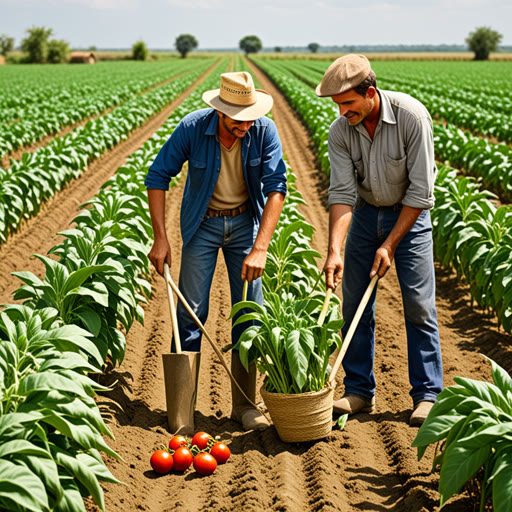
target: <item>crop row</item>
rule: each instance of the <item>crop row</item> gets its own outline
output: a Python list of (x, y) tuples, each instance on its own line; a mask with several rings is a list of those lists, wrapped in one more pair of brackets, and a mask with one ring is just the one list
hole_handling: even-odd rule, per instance
[[(196, 107), (200, 92), (180, 106), (181, 114), (174, 116), (122, 166), (74, 220), (77, 226), (62, 233), (66, 239), (50, 251), (58, 260), (38, 255), (47, 268), (43, 281), (28, 271), (15, 273), (25, 284), (15, 292), (15, 299), (24, 301), (22, 305), (7, 306), (0, 314), (0, 403), (0, 509), (24, 511), (85, 511), (83, 497), (91, 495), (98, 506), (105, 509), (100, 481), (117, 482), (102, 462), (100, 451), (119, 458), (104, 442), (102, 435), (111, 435), (101, 418), (93, 397), (95, 392), (106, 390), (88, 377), (87, 373), (98, 373), (108, 361), (111, 366), (122, 361), (125, 349), (125, 336), (134, 320), (143, 321), (143, 310), (140, 305), (150, 296), (148, 252), (152, 238), (152, 229), (143, 182), (148, 167), (177, 124), (184, 110)], [(218, 77), (214, 76), (201, 87), (201, 91), (218, 84)]]
[[(485, 197), (495, 197), (489, 192), (481, 192), (477, 183), (472, 178), (460, 178), (451, 183), (455, 174), (440, 169), (436, 183), (436, 205), (432, 212), (438, 256), (444, 255), (443, 264), (454, 267), (469, 284), (472, 296), (480, 306), (492, 311), (507, 331), (512, 333), (512, 257), (512, 214), (510, 206), (496, 209), (487, 198), (481, 205), (479, 199)], [(330, 166), (328, 155), (328, 128), (338, 115), (331, 102), (317, 97), (312, 89), (307, 87), (298, 79), (284, 72), (271, 61), (258, 60), (258, 66), (262, 67), (284, 93), (292, 105), (302, 117), (311, 134), (317, 149), (322, 169), (329, 176)], [(449, 232), (456, 243), (449, 245), (451, 251), (446, 251), (445, 238)], [(464, 242), (465, 260), (458, 254)], [(469, 210), (457, 210), (456, 206), (465, 204)], [(478, 194), (468, 195), (467, 190), (478, 189)], [(441, 193), (446, 185), (452, 196)], [(447, 214), (446, 218), (439, 220), (441, 213)], [(448, 255), (456, 251), (456, 256), (450, 259)], [(471, 224), (466, 228), (465, 223), (471, 220)], [(461, 234), (468, 239), (457, 238)], [(437, 231), (442, 229), (442, 235)]]
[(175, 98), (188, 87), (211, 65), (207, 62), (192, 72), (176, 80), (143, 95), (139, 95), (106, 115), (90, 121), (85, 125), (62, 137), (56, 138), (46, 146), (33, 153), (25, 153), (20, 161), (12, 160), (10, 169), (0, 169), (0, 241), (4, 242), (10, 233), (17, 229), (22, 219), (31, 217), (39, 212), (41, 204), (72, 179), (80, 176), (90, 162), (127, 137), (129, 133)]
[(147, 72), (143, 76), (131, 74), (126, 69), (123, 77), (111, 80), (103, 76), (93, 84), (83, 84), (79, 94), (55, 87), (53, 96), (36, 104), (32, 104), (27, 108), (13, 108), (4, 110), (2, 116), (8, 116), (4, 122), (0, 124), (0, 157), (23, 146), (37, 141), (48, 135), (55, 134), (65, 126), (81, 121), (91, 116), (100, 114), (110, 107), (119, 105), (154, 86), (165, 81), (204, 66), (205, 60), (195, 61), (180, 61), (172, 66), (168, 64), (164, 67), (160, 65), (155, 68), (146, 68)]

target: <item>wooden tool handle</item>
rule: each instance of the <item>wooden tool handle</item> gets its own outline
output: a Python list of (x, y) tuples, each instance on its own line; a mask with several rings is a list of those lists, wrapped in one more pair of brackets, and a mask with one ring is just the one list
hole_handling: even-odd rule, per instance
[(169, 282), (172, 281), (170, 274), (170, 270), (168, 264), (164, 262), (164, 273), (166, 284), (167, 289), (170, 312), (175, 343), (177, 354), (182, 352), (177, 319), (176, 310), (172, 290), (170, 286)]
[(375, 275), (371, 280), (369, 285), (363, 296), (346, 335), (328, 380), (328, 385), (333, 386), (337, 372), (350, 343), (358, 324), (375, 286), (378, 280), (378, 275)]

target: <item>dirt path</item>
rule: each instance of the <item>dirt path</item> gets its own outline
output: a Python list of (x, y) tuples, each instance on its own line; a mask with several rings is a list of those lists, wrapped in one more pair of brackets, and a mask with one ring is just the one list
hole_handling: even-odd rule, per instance
[[(360, 414), (348, 421), (344, 431), (335, 431), (326, 439), (313, 443), (288, 444), (281, 442), (274, 428), (259, 432), (242, 433), (238, 424), (230, 420), (230, 383), (205, 340), (203, 346), (195, 428), (221, 437), (232, 449), (232, 458), (211, 477), (200, 477), (194, 472), (159, 477), (150, 469), (149, 458), (153, 449), (168, 440), (161, 355), (169, 350), (171, 330), (166, 293), (162, 279), (154, 275), (154, 296), (146, 308), (145, 326), (134, 325), (127, 338), (127, 351), (123, 365), (104, 376), (104, 383), (113, 385), (113, 390), (98, 397), (97, 402), (116, 439), (108, 442), (125, 460), (120, 462), (107, 457), (106, 461), (113, 474), (128, 485), (104, 485), (106, 511), (227, 511), (371, 511), (428, 512), (435, 510), (438, 502), (437, 477), (429, 474), (432, 450), (419, 466), (410, 445), (417, 431), (406, 424), (411, 411), (400, 293), (395, 274), (391, 272), (379, 285), (377, 320), (376, 376), (378, 381), (376, 414)], [(80, 203), (88, 199), (115, 170), (166, 119), (174, 103), (112, 152), (98, 160), (81, 179), (72, 184), (45, 207), (41, 215), (29, 222), (0, 251), (0, 295), (5, 303), (18, 282), (7, 273), (21, 269), (41, 274), (42, 264), (27, 259), (33, 252), (44, 253), (56, 243), (55, 232), (67, 227)], [(491, 321), (470, 309), (468, 292), (451, 273), (438, 269), (438, 309), (443, 348), (445, 385), (452, 384), (455, 374), (487, 379), (491, 372), (477, 352), (486, 353), (510, 371), (512, 367), (511, 337), (499, 333)], [(324, 255), (327, 245), (327, 182), (318, 170), (307, 132), (281, 95), (263, 74), (255, 71), (262, 86), (273, 94), (275, 101), (273, 112), (287, 156), (297, 177), (297, 184), (309, 205), (300, 209), (317, 230), (312, 244)], [(210, 315), (206, 326), (221, 348), (230, 338), (229, 309), (229, 290), (223, 258), (219, 256), (219, 265), (212, 288)], [(167, 194), (167, 227), (173, 249), (172, 277), (177, 280), (180, 261), (179, 210), (184, 185), (184, 180)], [(443, 509), (449, 512), (468, 511), (467, 501), (462, 496)], [(88, 500), (87, 510), (99, 510)], [(336, 397), (343, 392), (339, 384)]]

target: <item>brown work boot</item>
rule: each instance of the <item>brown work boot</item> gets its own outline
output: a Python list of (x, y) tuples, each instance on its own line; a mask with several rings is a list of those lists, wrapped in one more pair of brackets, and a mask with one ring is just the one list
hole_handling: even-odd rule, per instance
[[(241, 424), (245, 431), (268, 428), (269, 424), (266, 418), (255, 408), (247, 401), (235, 384), (231, 381), (232, 405), (232, 409), (231, 418)], [(246, 371), (239, 358), (238, 352), (232, 351), (231, 371), (235, 379), (249, 399), (254, 403), (256, 399), (256, 385), (257, 369), (253, 362), (249, 367), (249, 372)]]
[(363, 397), (355, 395), (346, 395), (339, 400), (333, 402), (333, 409), (335, 413), (340, 414), (355, 414), (359, 412), (366, 412), (370, 413), (375, 411), (375, 397)]
[(409, 424), (412, 426), (421, 426), (424, 422), (428, 415), (434, 404), (433, 402), (427, 401), (422, 401), (415, 405), (414, 409), (410, 417)]

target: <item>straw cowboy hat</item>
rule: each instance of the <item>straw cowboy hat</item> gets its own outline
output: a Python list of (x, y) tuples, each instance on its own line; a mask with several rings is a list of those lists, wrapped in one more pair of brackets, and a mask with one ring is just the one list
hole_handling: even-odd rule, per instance
[(220, 89), (207, 91), (203, 94), (202, 98), (209, 106), (233, 119), (237, 121), (253, 121), (263, 116), (269, 112), (273, 104), (272, 96), (268, 93), (262, 90), (255, 89), (252, 77), (249, 73), (245, 72), (221, 73)]

